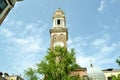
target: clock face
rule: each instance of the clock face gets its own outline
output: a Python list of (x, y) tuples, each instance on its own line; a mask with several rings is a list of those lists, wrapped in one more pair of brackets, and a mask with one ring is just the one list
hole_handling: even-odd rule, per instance
[(60, 41), (64, 41), (64, 35), (62, 35), (64, 34), (60, 35)]
[(64, 47), (64, 43), (62, 42), (55, 42), (53, 46), (55, 47), (58, 46)]

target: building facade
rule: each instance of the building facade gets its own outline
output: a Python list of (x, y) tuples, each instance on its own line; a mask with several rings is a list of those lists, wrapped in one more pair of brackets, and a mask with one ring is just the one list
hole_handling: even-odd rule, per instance
[(78, 77), (82, 79), (79, 80), (88, 80), (87, 72), (87, 68), (82, 68), (78, 69), (74, 70), (76, 71), (71, 72), (71, 76), (80, 76)]
[(10, 75), (9, 77), (9, 74), (0, 72), (0, 80), (25, 80), (20, 76), (22, 75)]
[(0, 0), (0, 25), (1, 25), (5, 18), (8, 14), (10, 11), (14, 6), (17, 1), (23, 1), (21, 0)]
[(116, 69), (110, 68), (111, 69), (107, 69), (103, 70), (104, 74), (105, 74), (106, 80), (112, 80), (112, 77), (113, 75), (116, 76), (120, 75), (120, 69)]

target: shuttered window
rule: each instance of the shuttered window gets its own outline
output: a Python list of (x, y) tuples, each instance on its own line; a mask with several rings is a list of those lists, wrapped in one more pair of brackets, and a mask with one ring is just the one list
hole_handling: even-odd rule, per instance
[(0, 14), (1, 14), (5, 7), (6, 9), (7, 5), (6, 0), (0, 0)]

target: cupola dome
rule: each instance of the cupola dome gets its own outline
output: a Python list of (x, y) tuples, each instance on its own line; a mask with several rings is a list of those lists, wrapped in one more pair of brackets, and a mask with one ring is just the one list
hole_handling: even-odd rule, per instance
[(53, 15), (53, 18), (56, 18), (65, 17), (65, 15), (63, 11), (62, 11), (59, 7)]
[(104, 73), (102, 73), (104, 72), (100, 70), (100, 69), (92, 67), (91, 67), (87, 69), (87, 73), (90, 80), (106, 80), (105, 77)]

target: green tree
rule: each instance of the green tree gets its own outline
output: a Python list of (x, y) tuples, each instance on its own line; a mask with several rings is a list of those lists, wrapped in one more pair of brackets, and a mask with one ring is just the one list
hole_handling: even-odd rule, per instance
[[(116, 75), (118, 76), (112, 75), (112, 80), (120, 80), (120, 74)], [(119, 57), (116, 61), (119, 65), (120, 67), (120, 55)]]
[(119, 65), (120, 67), (120, 55), (119, 57), (116, 61)]
[(27, 79), (30, 80), (37, 80), (38, 78), (36, 74), (36, 71), (34, 69), (30, 68), (27, 69), (29, 70), (25, 70), (25, 76), (27, 76)]
[(112, 75), (112, 80), (117, 80), (117, 77), (114, 75)]
[(116, 75), (118, 76), (112, 75), (112, 80), (120, 80), (120, 74)]
[(82, 79), (81, 79), (79, 75), (74, 75), (76, 76), (71, 76), (71, 80), (84, 80)]
[[(41, 62), (37, 64), (37, 68), (36, 70), (32, 70), (34, 71), (32, 72), (37, 71), (38, 74), (40, 74), (44, 75), (44, 80), (74, 80), (70, 75), (70, 73), (76, 69), (77, 67), (77, 69), (81, 67), (77, 64), (76, 63), (75, 53), (74, 49), (72, 49), (69, 51), (68, 52), (67, 48), (58, 46), (59, 47), (55, 47), (54, 50), (48, 49), (48, 53), (45, 57)], [(79, 80), (77, 77), (75, 80)]]
[(119, 73), (117, 77), (118, 79), (119, 80), (120, 80), (120, 75)]
[(55, 47), (54, 50), (49, 49), (48, 51), (48, 55), (46, 57), (45, 55), (45, 60), (41, 61), (38, 65), (37, 63), (38, 70), (37, 68), (38, 73), (45, 75), (44, 80), (70, 80), (71, 76), (70, 75), (71, 70), (72, 71), (76, 69), (73, 67), (77, 67), (75, 65), (79, 66), (75, 63), (76, 61), (74, 49), (70, 49), (72, 50), (70, 52), (66, 50), (68, 49), (63, 47), (57, 46), (59, 47)]

